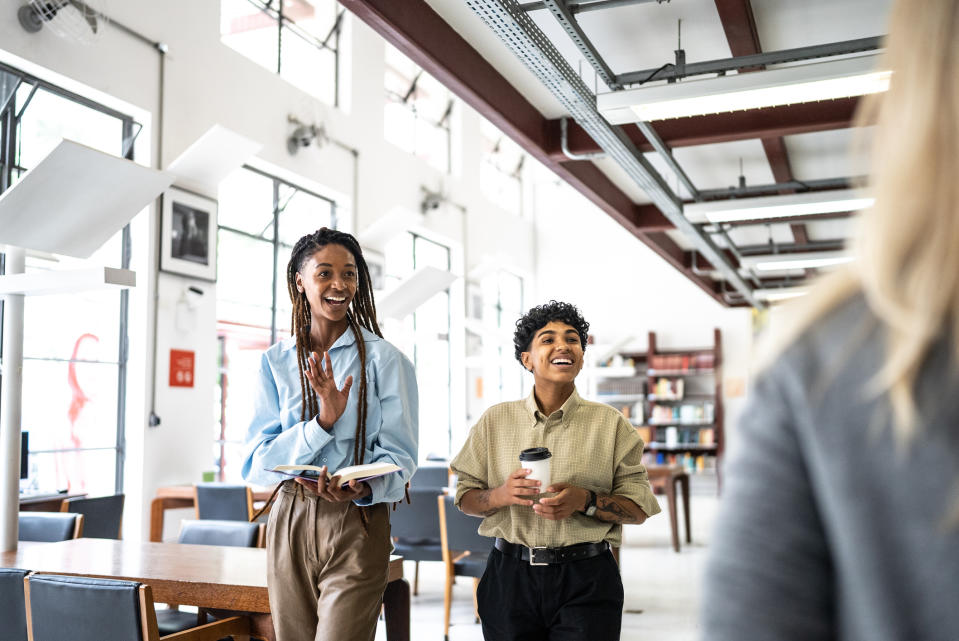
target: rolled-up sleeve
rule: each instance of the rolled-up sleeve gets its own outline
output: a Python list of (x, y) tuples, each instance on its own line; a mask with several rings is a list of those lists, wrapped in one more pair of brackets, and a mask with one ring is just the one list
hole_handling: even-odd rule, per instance
[(617, 426), (615, 453), (616, 464), (611, 494), (628, 498), (634, 502), (649, 516), (659, 513), (661, 509), (649, 483), (647, 471), (642, 459), (645, 444), (625, 418), (621, 417)]
[(277, 483), (287, 477), (267, 471), (280, 464), (310, 464), (318, 452), (331, 442), (333, 437), (313, 419), (299, 422), (286, 429), (281, 425), (278, 387), (267, 354), (263, 353), (261, 358), (254, 402), (254, 413), (245, 437), (246, 451), (241, 471), (243, 478), (248, 482), (266, 485)]
[(450, 467), (457, 476), (457, 483), (455, 499), (455, 505), (459, 506), (463, 495), (471, 489), (489, 489), (487, 429), (488, 425), (487, 414), (484, 414), (471, 430), (463, 447), (457, 455), (451, 462)]
[(402, 468), (400, 472), (368, 480), (372, 494), (355, 502), (361, 505), (402, 500), (405, 493), (405, 485), (416, 470), (418, 451), (418, 390), (414, 368), (411, 362), (397, 350), (388, 356), (379, 364), (376, 379), (376, 392), (379, 398), (382, 415), (382, 424), (372, 445), (365, 458), (367, 462), (387, 462), (396, 464)]

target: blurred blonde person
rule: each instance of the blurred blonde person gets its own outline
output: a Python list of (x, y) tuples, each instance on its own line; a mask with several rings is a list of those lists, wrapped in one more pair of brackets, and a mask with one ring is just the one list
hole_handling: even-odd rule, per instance
[(875, 124), (870, 189), (877, 201), (861, 218), (855, 266), (824, 281), (792, 315), (790, 327), (760, 374), (738, 432), (732, 439), (724, 496), (707, 567), (702, 615), (703, 638), (709, 641), (857, 639), (872, 641), (956, 640), (959, 628), (959, 395), (959, 85), (959, 2), (954, 0), (897, 1), (892, 8), (885, 60), (893, 72), (889, 92), (866, 99), (861, 122)]

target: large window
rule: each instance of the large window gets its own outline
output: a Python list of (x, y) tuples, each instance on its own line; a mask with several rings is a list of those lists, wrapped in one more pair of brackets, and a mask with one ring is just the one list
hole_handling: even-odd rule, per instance
[[(124, 430), (127, 357), (126, 353), (128, 292), (115, 292), (84, 292), (70, 295), (28, 296), (24, 302), (24, 325), (22, 393), (22, 428), (30, 433), (29, 479), (25, 482), (32, 491), (68, 490), (107, 495), (123, 490)], [(65, 137), (110, 154), (132, 158), (133, 133), (140, 128), (131, 118), (7, 67), (0, 68), (0, 192), (14, 184), (24, 172), (35, 166)], [(131, 242), (128, 227), (109, 240), (89, 260), (90, 264), (123, 268), (129, 267)], [(72, 259), (32, 254), (26, 260), (27, 273), (61, 268)]]
[(345, 11), (333, 0), (221, 0), (221, 39), (223, 43), (260, 65), (278, 74), (299, 88), (334, 106), (339, 104), (338, 88), (341, 29)]
[(507, 211), (518, 215), (522, 213), (522, 177), (526, 156), (518, 145), (487, 120), (482, 119), (480, 128), (482, 140), (482, 157), (480, 169), (480, 187), (483, 194), (491, 201)]
[(386, 96), (384, 133), (386, 140), (408, 152), (422, 158), (438, 170), (449, 174), (451, 167), (451, 124), (454, 101), (451, 93), (441, 84), (392, 46), (386, 43), (386, 58), (385, 87)]
[(231, 174), (219, 187), (217, 312), (218, 354), (218, 377), (216, 391), (217, 420), (214, 456), (220, 480), (239, 480), (243, 443), (257, 383), (257, 372), (262, 351), (291, 333), (291, 308), (286, 281), (286, 268), (293, 245), (302, 236), (324, 226), (336, 227), (336, 203), (330, 199), (250, 168), (244, 168)]
[[(403, 320), (400, 327), (390, 326), (389, 339), (410, 357), (416, 368), (419, 396), (419, 412), (420, 458), (435, 457), (446, 458), (450, 455), (451, 435), (451, 351), (450, 342), (451, 306), (449, 289), (434, 295)], [(405, 233), (386, 245), (387, 291), (419, 269), (428, 266), (447, 271), (451, 269), (451, 253), (448, 247), (413, 233)]]
[(467, 295), (467, 373), (468, 387), (467, 420), (472, 425), (486, 409), (496, 403), (521, 398), (524, 394), (526, 385), (523, 368), (515, 359), (513, 337), (516, 322), (524, 312), (523, 293), (523, 278), (504, 270), (498, 270), (485, 275), (479, 282), (470, 283)]

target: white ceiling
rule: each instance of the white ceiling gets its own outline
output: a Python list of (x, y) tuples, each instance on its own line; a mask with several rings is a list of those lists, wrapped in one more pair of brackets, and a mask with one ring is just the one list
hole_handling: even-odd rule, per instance
[[(731, 57), (730, 51), (714, 0), (674, 0), (663, 4), (652, 2), (576, 14), (579, 25), (615, 74), (654, 68), (673, 60), (677, 42), (677, 24), (681, 20), (681, 40), (688, 63)], [(762, 49), (770, 51), (883, 35), (890, 0), (750, 0)], [(503, 75), (543, 116), (551, 119), (568, 115), (558, 102), (463, 1), (426, 0), (429, 5)], [(741, 166), (747, 185), (775, 183), (765, 151), (759, 139), (674, 149), (674, 157), (698, 189), (718, 189), (737, 185)], [(853, 130), (836, 130), (788, 136), (784, 140), (792, 171), (797, 181), (865, 175), (866, 154), (853, 148)], [(578, 70), (588, 87), (608, 90), (549, 11), (539, 10), (529, 14), (574, 70)], [(734, 243), (749, 245), (767, 242), (771, 233), (776, 243), (795, 242), (789, 224), (774, 225), (736, 228), (731, 233)], [(637, 204), (650, 202), (641, 189), (613, 162), (604, 158), (593, 163)], [(850, 230), (850, 219), (811, 222), (806, 225), (809, 240), (826, 240), (847, 237)], [(646, 156), (671, 187), (684, 198), (690, 197), (656, 154)], [(669, 233), (683, 249), (692, 246), (680, 233)]]

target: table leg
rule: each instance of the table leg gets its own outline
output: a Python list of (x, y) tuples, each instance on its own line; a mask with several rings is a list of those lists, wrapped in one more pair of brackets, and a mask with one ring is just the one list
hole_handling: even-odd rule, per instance
[(673, 547), (676, 552), (680, 552), (680, 546), (678, 532), (678, 524), (676, 498), (675, 483), (668, 482), (665, 489), (667, 496)]
[(681, 490), (684, 507), (684, 513), (686, 536), (686, 542), (691, 543), (690, 509), (689, 496), (689, 477), (687, 476), (680, 477)]
[(150, 542), (162, 542), (162, 537), (164, 521), (165, 501), (163, 498), (156, 498), (151, 501), (150, 524)]
[(383, 599), (387, 641), (409, 641), (410, 637), (410, 586), (407, 580), (401, 578), (388, 583), (385, 590)]

